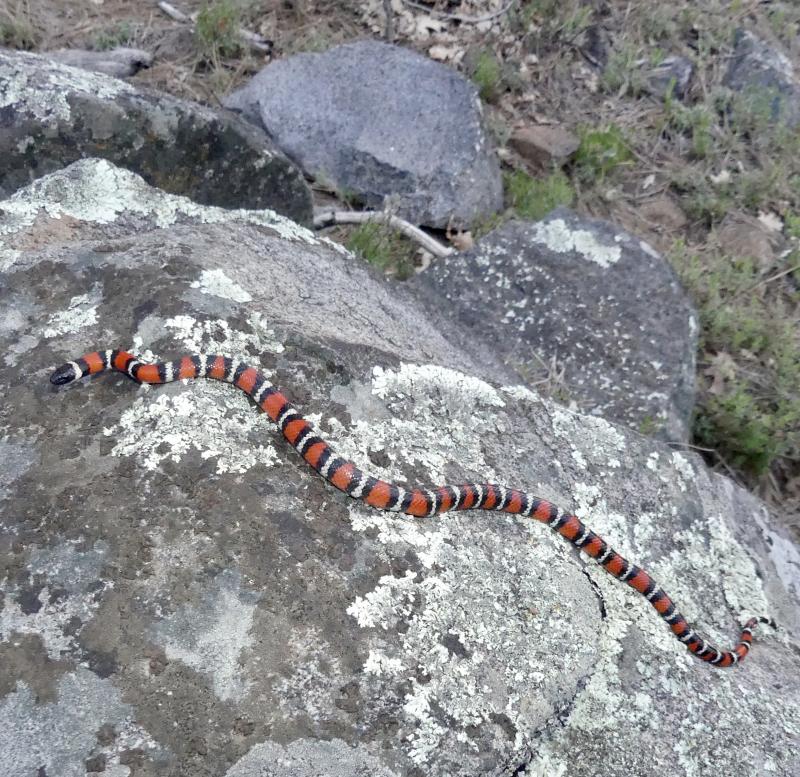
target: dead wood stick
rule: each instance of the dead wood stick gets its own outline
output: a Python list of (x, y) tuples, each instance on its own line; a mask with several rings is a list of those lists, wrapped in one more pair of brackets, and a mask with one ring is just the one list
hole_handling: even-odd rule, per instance
[(426, 250), (438, 258), (443, 258), (453, 255), (455, 251), (439, 242), (414, 225), (394, 215), (380, 211), (339, 211), (332, 209), (318, 209), (314, 215), (314, 227), (318, 229), (327, 226), (338, 224), (361, 224), (371, 222), (383, 223), (397, 230), (419, 244)]
[[(272, 49), (272, 43), (261, 35), (241, 27), (237, 31), (240, 37), (248, 43), (253, 48), (263, 52), (270, 52)], [(174, 20), (183, 23), (195, 25), (198, 13), (187, 15), (165, 0), (160, 0), (157, 5), (165, 14)]]

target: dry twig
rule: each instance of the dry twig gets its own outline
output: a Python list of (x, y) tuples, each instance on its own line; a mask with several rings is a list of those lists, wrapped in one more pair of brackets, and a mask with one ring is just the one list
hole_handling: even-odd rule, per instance
[(453, 255), (455, 251), (439, 242), (414, 225), (396, 216), (380, 211), (339, 211), (332, 209), (320, 209), (314, 212), (314, 225), (316, 229), (337, 224), (361, 224), (371, 222), (381, 222), (397, 230), (419, 244), (426, 250), (438, 258), (443, 258)]
[[(259, 51), (266, 53), (271, 52), (273, 47), (272, 42), (257, 33), (251, 31), (241, 27), (238, 30), (238, 35), (253, 48)], [(164, 0), (160, 0), (157, 5), (165, 14), (174, 20), (183, 23), (187, 23), (194, 26), (197, 18), (197, 14), (187, 15), (169, 3)]]

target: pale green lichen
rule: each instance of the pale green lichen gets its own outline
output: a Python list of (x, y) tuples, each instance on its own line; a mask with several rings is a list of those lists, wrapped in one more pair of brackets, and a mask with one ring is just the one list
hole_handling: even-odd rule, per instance
[(132, 94), (136, 91), (124, 81), (82, 69), (61, 64), (27, 52), (15, 51), (12, 58), (0, 52), (0, 84), (4, 85), (0, 93), (0, 108), (12, 106), (15, 112), (23, 116), (29, 116), (43, 122), (51, 123), (55, 120), (71, 121), (71, 110), (67, 95), (85, 95), (113, 101), (121, 94)]
[(551, 220), (536, 223), (532, 228), (531, 232), (533, 239), (542, 244), (555, 253), (576, 253), (588, 261), (596, 263), (605, 269), (619, 261), (622, 255), (622, 251), (619, 245), (609, 245), (600, 241), (595, 234), (587, 230), (571, 228), (563, 219), (556, 218)]
[[(206, 224), (236, 222), (268, 227), (285, 239), (315, 245), (321, 244), (313, 232), (270, 210), (229, 209), (200, 205), (185, 197), (165, 193), (146, 184), (140, 176), (100, 159), (86, 159), (75, 163), (64, 170), (42, 177), (3, 201), (3, 220), (0, 224), (0, 235), (10, 236), (32, 226), (41, 212), (54, 219), (71, 217), (83, 222), (103, 224), (114, 222), (125, 212), (151, 218), (157, 228), (166, 228), (185, 216)], [(6, 254), (4, 262), (8, 270), (16, 254)], [(8, 248), (0, 241), (0, 249)]]

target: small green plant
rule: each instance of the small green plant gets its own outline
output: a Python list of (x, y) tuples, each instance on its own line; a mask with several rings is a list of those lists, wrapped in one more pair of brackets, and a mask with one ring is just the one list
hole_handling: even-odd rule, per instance
[(504, 180), (507, 202), (516, 212), (518, 216), (528, 219), (537, 220), (542, 218), (555, 208), (559, 206), (570, 206), (574, 199), (574, 191), (567, 177), (560, 170), (542, 179), (533, 178), (524, 171), (518, 170), (505, 176)]
[(622, 95), (639, 96), (645, 89), (645, 79), (641, 69), (638, 52), (631, 46), (625, 45), (612, 51), (602, 75), (601, 81), (605, 90), (610, 93)]
[(788, 212), (784, 215), (785, 227), (785, 232), (788, 237), (798, 240), (800, 240), (800, 215), (795, 214)]
[(412, 258), (413, 247), (410, 241), (397, 233), (385, 224), (377, 221), (373, 221), (359, 225), (352, 231), (346, 244), (348, 249), (359, 255), (370, 264), (387, 274), (395, 277), (399, 280), (406, 280), (413, 275), (414, 270)]
[(484, 48), (479, 54), (471, 78), (478, 88), (481, 99), (488, 102), (496, 100), (500, 93), (502, 82), (502, 70), (500, 64), (492, 51)]
[(671, 89), (666, 95), (664, 104), (665, 114), (665, 122), (664, 131), (689, 136), (691, 140), (691, 156), (696, 159), (704, 159), (708, 157), (713, 147), (713, 127), (715, 123), (715, 113), (703, 103), (689, 107), (673, 97)]
[(590, 182), (602, 181), (618, 167), (629, 162), (632, 158), (632, 154), (620, 128), (615, 125), (610, 125), (604, 129), (584, 129), (580, 134), (580, 145), (576, 153), (574, 163), (576, 172), (581, 179)]
[(201, 54), (212, 63), (218, 63), (222, 58), (238, 56), (242, 51), (242, 44), (239, 32), (241, 25), (241, 13), (237, 5), (231, 0), (217, 0), (217, 2), (204, 6), (197, 15), (195, 27), (195, 37)]
[(113, 49), (117, 47), (129, 45), (133, 40), (135, 36), (135, 32), (132, 24), (128, 21), (122, 21), (115, 25), (99, 32), (94, 38), (93, 46), (95, 50), (101, 51)]

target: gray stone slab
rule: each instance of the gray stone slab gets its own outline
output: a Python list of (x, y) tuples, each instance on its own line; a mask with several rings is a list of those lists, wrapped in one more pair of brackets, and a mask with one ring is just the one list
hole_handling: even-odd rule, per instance
[(269, 64), (244, 87), (227, 97), (224, 104), (263, 126), (279, 147), (309, 175), (334, 185), (340, 192), (358, 199), (371, 208), (390, 207), (392, 211), (414, 223), (438, 227), (470, 224), (478, 217), (492, 214), (502, 207), (503, 195), (499, 164), (484, 129), (480, 102), (475, 86), (454, 70), (404, 48), (375, 41), (361, 41), (336, 47), (326, 52), (290, 56)]

